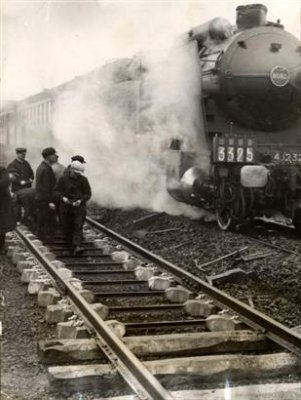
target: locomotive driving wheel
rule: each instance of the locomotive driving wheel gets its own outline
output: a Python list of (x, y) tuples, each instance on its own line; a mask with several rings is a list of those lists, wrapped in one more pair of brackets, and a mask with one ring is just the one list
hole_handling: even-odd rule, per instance
[(231, 207), (234, 197), (234, 190), (232, 184), (228, 183), (223, 180), (220, 184), (217, 189), (216, 204), (216, 216), (218, 224), (221, 229), (225, 231), (234, 229), (236, 224), (232, 216), (232, 212)]
[(234, 229), (236, 225), (236, 223), (233, 218), (231, 214), (231, 210), (230, 208), (226, 206), (221, 206), (223, 207), (218, 207), (217, 210), (216, 214), (217, 216), (217, 221), (220, 228), (225, 231)]
[(222, 181), (218, 188), (217, 192), (216, 205), (216, 212), (217, 220), (218, 224), (221, 229), (226, 231), (235, 229), (236, 225), (245, 218), (247, 209), (246, 203), (246, 199), (244, 193), (243, 188), (234, 186), (230, 183)]

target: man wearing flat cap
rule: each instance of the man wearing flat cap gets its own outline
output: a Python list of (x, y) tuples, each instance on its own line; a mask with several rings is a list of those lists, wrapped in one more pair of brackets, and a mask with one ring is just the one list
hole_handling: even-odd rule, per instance
[(18, 147), (20, 148), (16, 148), (16, 155), (17, 155), (16, 159), (9, 164), (7, 168), (8, 172), (13, 175), (12, 179), (12, 184), (11, 191), (15, 194), (18, 190), (31, 187), (34, 178), (34, 174), (32, 169), (29, 163), (26, 159), (26, 152), (27, 152), (26, 148)]
[(83, 164), (86, 163), (85, 158), (80, 155), (75, 155), (71, 157), (71, 160), (74, 161), (78, 161)]
[(55, 222), (56, 216), (55, 212), (56, 208), (54, 200), (54, 189), (56, 181), (55, 175), (51, 166), (57, 161), (57, 155), (55, 149), (51, 147), (46, 147), (42, 152), (43, 160), (37, 169), (36, 174), (36, 192), (37, 214), (37, 233), (40, 240), (45, 241), (52, 242), (54, 238)]
[(82, 238), (82, 229), (86, 214), (86, 202), (91, 198), (91, 189), (88, 180), (84, 175), (84, 171), (85, 169), (83, 163), (78, 160), (73, 160), (63, 175), (58, 182), (55, 189), (55, 193), (60, 202), (60, 214), (62, 217), (62, 222), (66, 244), (71, 247), (71, 250), (74, 255), (80, 254), (83, 250), (80, 246)]
[[(79, 155), (75, 155), (71, 157), (71, 162), (76, 161), (77, 161), (82, 164), (85, 164), (86, 162), (83, 156)], [(65, 168), (64, 174), (68, 174), (69, 170), (70, 172), (71, 164), (69, 164), (66, 169)]]
[(7, 168), (10, 177), (11, 185), (11, 190), (13, 194), (15, 194), (13, 201), (13, 207), (16, 219), (20, 222), (22, 214), (22, 209), (21, 205), (18, 201), (17, 195), (19, 191), (27, 188), (31, 188), (34, 177), (33, 171), (28, 161), (25, 159), (27, 150), (22, 147), (17, 147), (16, 152), (17, 158), (9, 164)]

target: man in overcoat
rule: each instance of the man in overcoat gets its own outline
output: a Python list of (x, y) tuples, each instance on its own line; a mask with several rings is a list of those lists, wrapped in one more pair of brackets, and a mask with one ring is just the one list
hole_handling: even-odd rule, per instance
[(14, 229), (16, 225), (15, 216), (13, 210), (11, 198), (9, 173), (5, 167), (0, 166), (0, 254), (4, 254), (5, 234), (10, 231)]
[(31, 187), (34, 177), (34, 173), (29, 163), (26, 159), (26, 152), (27, 152), (26, 148), (18, 147), (20, 148), (16, 148), (16, 155), (17, 155), (16, 159), (9, 164), (7, 168), (9, 172), (13, 171), (17, 173), (12, 181), (12, 185), (11, 189), (13, 193), (17, 192), (18, 190), (26, 188)]
[(91, 189), (88, 180), (84, 175), (84, 165), (79, 161), (72, 161), (69, 168), (65, 172), (58, 182), (55, 189), (56, 197), (59, 199), (60, 203), (62, 221), (64, 233), (66, 243), (71, 247), (74, 255), (79, 254), (84, 250), (80, 246), (82, 238), (82, 229), (86, 214), (86, 203), (91, 197)]
[[(17, 155), (16, 159), (11, 162), (7, 167), (8, 171), (11, 175), (11, 183), (12, 181), (11, 189), (12, 193), (16, 194), (19, 190), (27, 188), (31, 188), (34, 177), (34, 173), (29, 162), (25, 159), (26, 157), (27, 149), (23, 147), (17, 147), (16, 150), (16, 155)], [(17, 202), (17, 195), (14, 199), (13, 203), (17, 221), (20, 221), (21, 219), (22, 212), (20, 203)]]
[(35, 196), (37, 207), (37, 233), (40, 240), (45, 241), (52, 242), (54, 238), (55, 222), (56, 216), (55, 212), (56, 208), (54, 198), (54, 189), (56, 181), (55, 175), (52, 168), (52, 164), (56, 162), (57, 156), (55, 149), (49, 146), (42, 151), (43, 160), (37, 169), (36, 174), (36, 187)]

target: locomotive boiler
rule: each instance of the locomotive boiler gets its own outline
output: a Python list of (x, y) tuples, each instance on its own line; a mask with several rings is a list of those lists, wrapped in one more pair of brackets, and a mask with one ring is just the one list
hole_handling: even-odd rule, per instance
[(281, 212), (286, 218), (291, 218), (297, 230), (301, 233), (301, 44), (298, 39), (286, 31), (279, 21), (274, 23), (266, 20), (267, 9), (264, 5), (257, 4), (238, 7), (235, 28), (223, 19), (217, 18), (190, 31), (187, 36), (189, 41), (196, 41), (201, 69), (201, 80), (202, 92), (200, 109), (201, 127), (199, 131), (201, 147), (196, 151), (186, 151), (181, 146), (181, 140), (175, 137), (170, 146), (170, 162), (168, 170), (167, 186), (170, 194), (178, 200), (216, 211), (218, 224), (224, 230), (230, 229), (246, 220), (259, 216), (270, 216), (276, 212)]

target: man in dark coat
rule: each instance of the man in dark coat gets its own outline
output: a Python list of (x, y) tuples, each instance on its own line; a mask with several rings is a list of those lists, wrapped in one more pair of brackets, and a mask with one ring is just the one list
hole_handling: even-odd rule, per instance
[(69, 168), (68, 168), (59, 180), (56, 186), (55, 191), (57, 197), (60, 201), (61, 213), (65, 239), (67, 244), (72, 247), (73, 254), (80, 254), (83, 250), (80, 246), (83, 225), (86, 215), (86, 203), (91, 197), (91, 189), (88, 180), (84, 175), (84, 165), (79, 161), (72, 161)]
[(42, 151), (42, 155), (44, 159), (37, 169), (36, 174), (36, 192), (35, 196), (37, 207), (37, 233), (40, 240), (52, 242), (54, 237), (55, 223), (56, 214), (55, 213), (56, 208), (54, 200), (54, 190), (56, 179), (53, 171), (51, 165), (56, 162), (57, 157), (55, 149), (49, 146)]
[[(11, 190), (15, 195), (20, 189), (31, 188), (34, 177), (34, 173), (29, 163), (25, 160), (27, 149), (22, 147), (18, 147), (20, 148), (16, 148), (16, 155), (17, 155), (16, 159), (9, 164), (7, 168), (9, 173), (10, 173), (12, 185)], [(21, 221), (22, 210), (20, 205), (17, 200), (16, 196), (13, 201), (13, 205), (17, 221)]]
[(13, 193), (16, 193), (18, 190), (26, 188), (31, 187), (34, 177), (34, 173), (30, 165), (26, 159), (25, 160), (27, 149), (19, 147), (21, 148), (16, 148), (16, 155), (17, 155), (16, 159), (9, 164), (7, 168), (9, 173), (14, 171), (14, 177), (12, 181), (12, 187), (11, 189)]
[(0, 254), (4, 254), (5, 233), (10, 231), (14, 229), (16, 225), (15, 217), (12, 206), (10, 190), (9, 188), (10, 184), (9, 176), (8, 172), (6, 168), (0, 166)]

